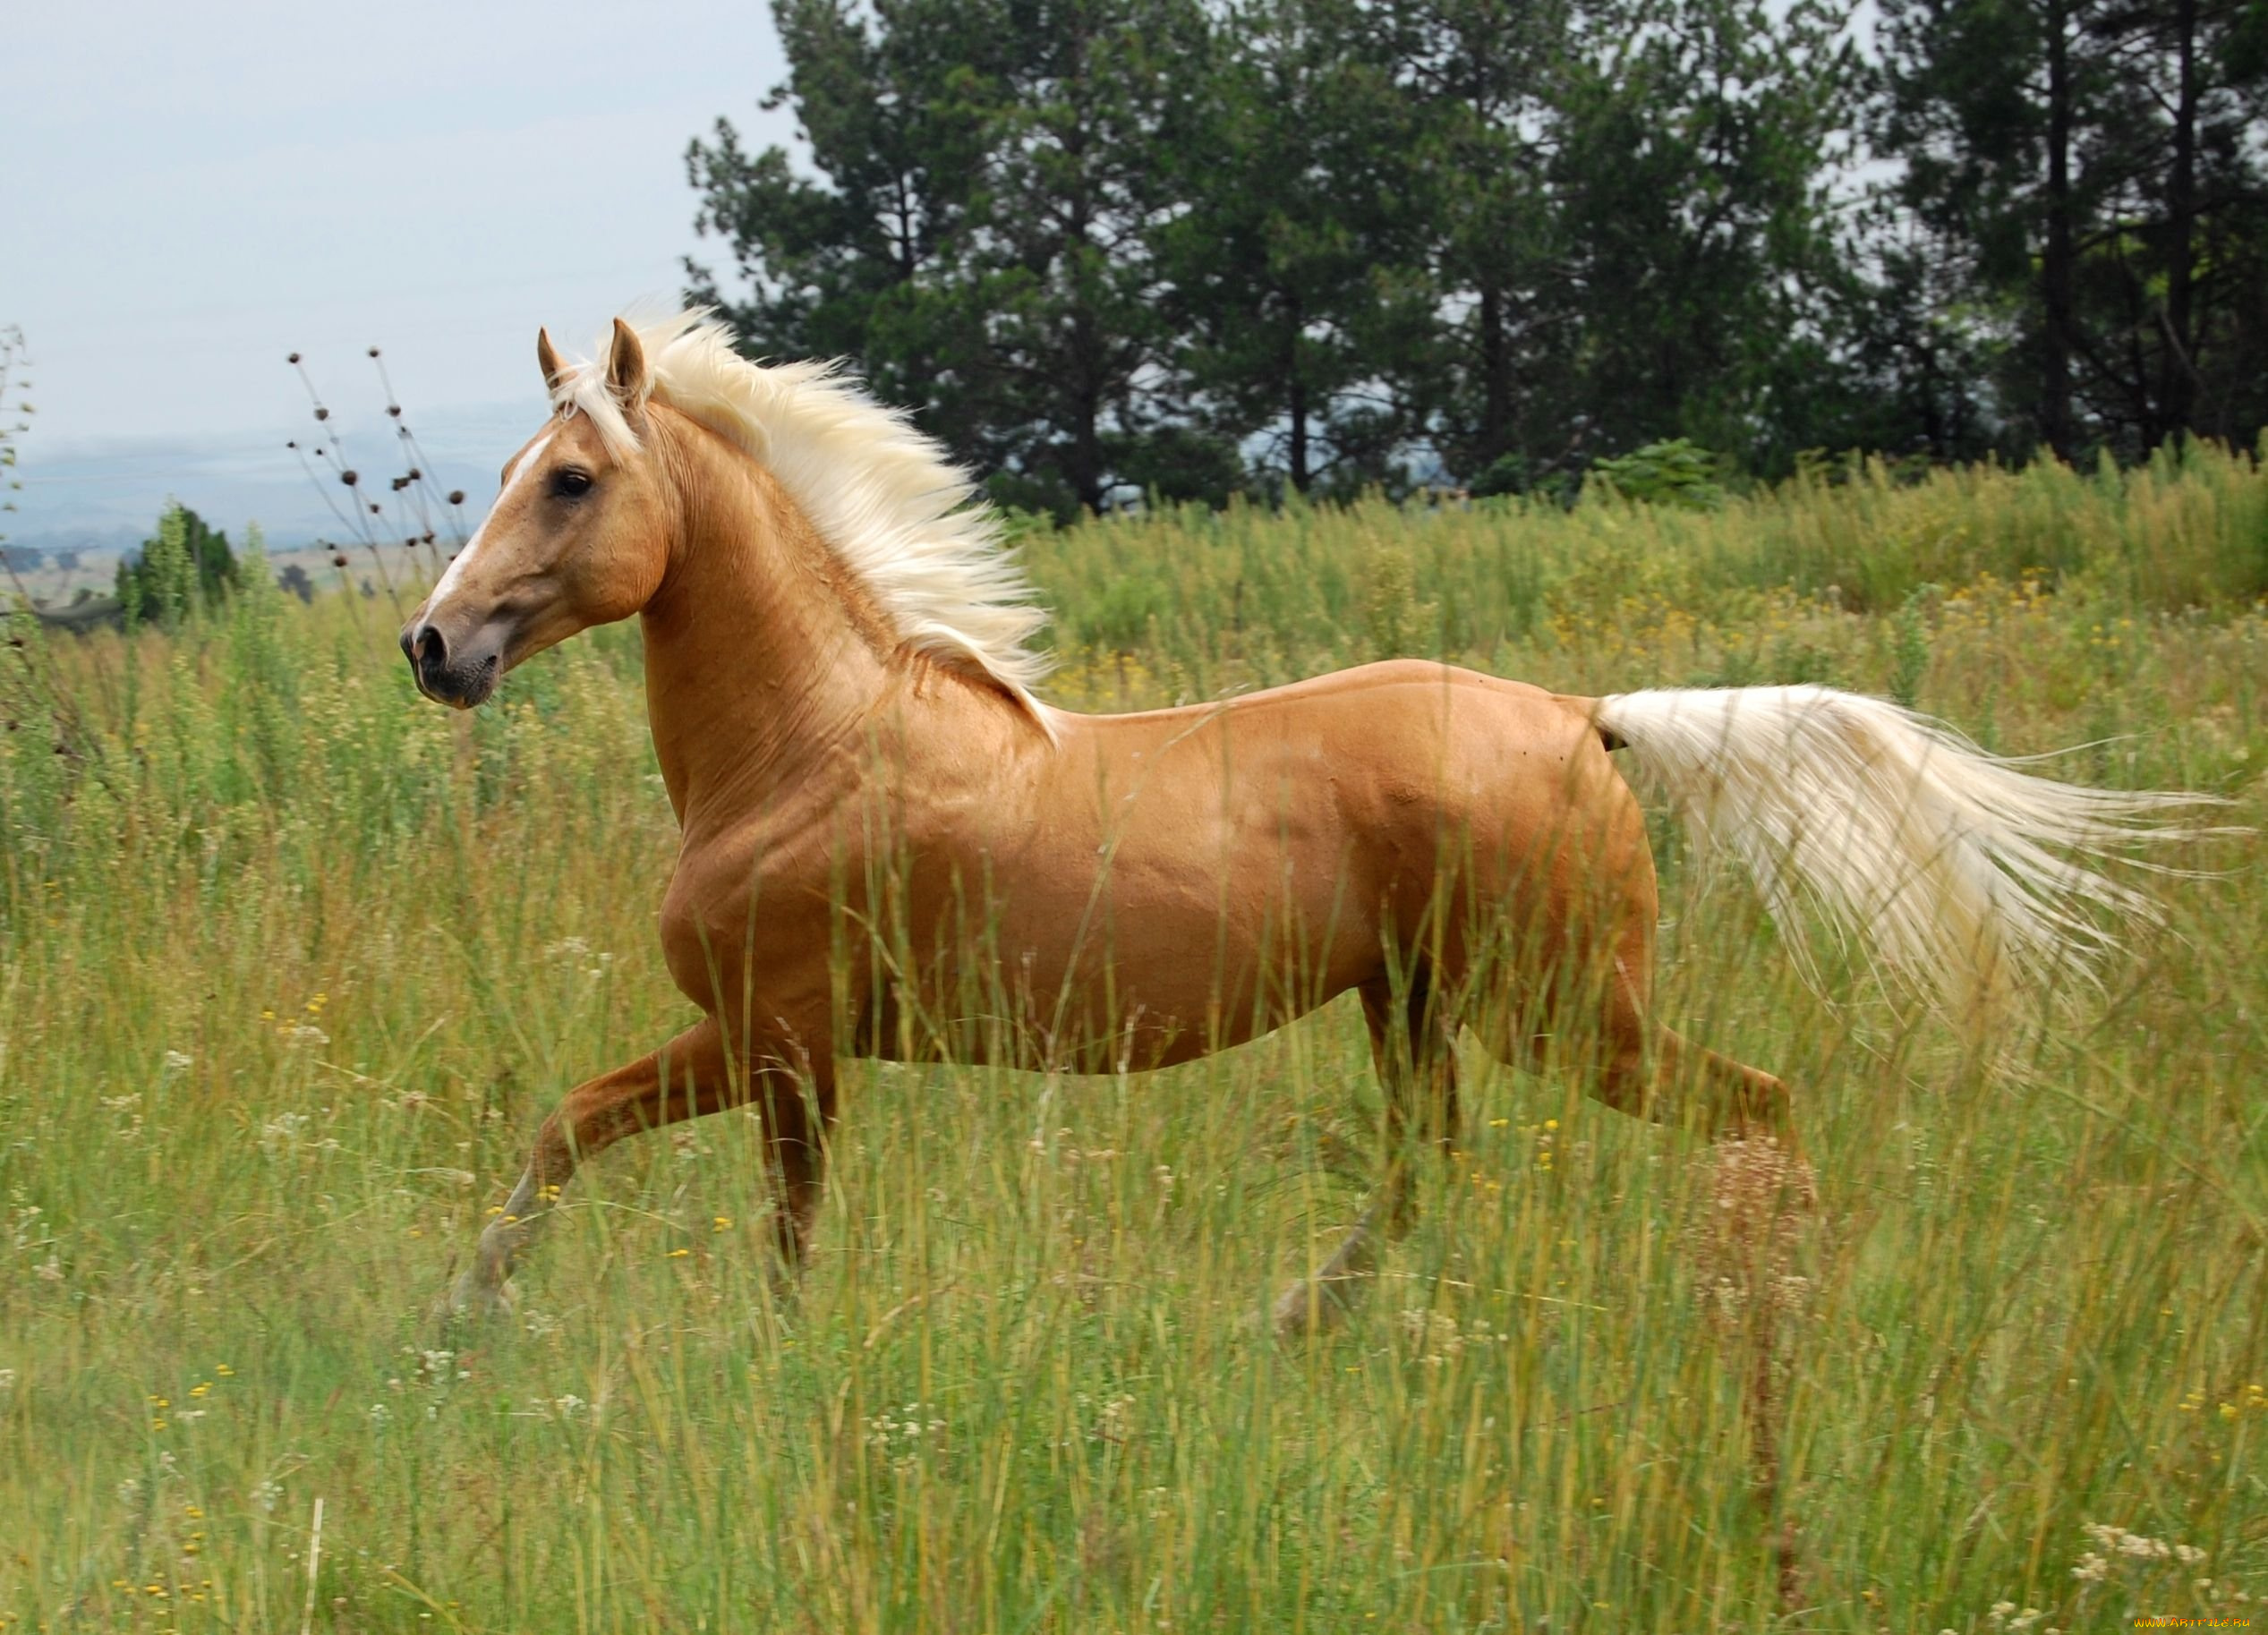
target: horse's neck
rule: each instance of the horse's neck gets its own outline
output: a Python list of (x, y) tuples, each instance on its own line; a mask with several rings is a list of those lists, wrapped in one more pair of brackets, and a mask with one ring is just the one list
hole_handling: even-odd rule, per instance
[(664, 781), (681, 822), (694, 823), (712, 801), (740, 811), (784, 779), (806, 777), (813, 763), (855, 737), (889, 684), (885, 661), (814, 558), (827, 549), (788, 497), (753, 463), (689, 422), (671, 428), (677, 457), (669, 461), (683, 488), (680, 532), (662, 583), (643, 613), (649, 718)]

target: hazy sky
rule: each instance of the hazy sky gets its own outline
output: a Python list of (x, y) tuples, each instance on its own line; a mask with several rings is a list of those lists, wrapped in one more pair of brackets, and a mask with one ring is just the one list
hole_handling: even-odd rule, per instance
[(615, 310), (642, 297), (672, 299), (681, 287), (680, 255), (716, 253), (695, 237), (682, 150), (721, 113), (756, 144), (791, 137), (792, 117), (755, 106), (783, 70), (766, 4), (704, 0), (648, 9), (573, 0), (397, 0), (382, 7), (235, 0), (215, 5), (49, 0), (10, 8), (0, 107), (0, 321), (21, 324), (35, 358), (38, 417), (21, 457), (36, 488), (43, 462), (102, 460), (132, 486), (163, 478), (164, 446), (274, 447), (305, 426), (306, 398), (284, 358), (302, 349), (343, 416), (379, 402), (363, 348), (381, 344), (403, 401), (431, 424), (463, 423), (475, 407), (541, 404), (533, 350), (539, 322), (579, 351)]

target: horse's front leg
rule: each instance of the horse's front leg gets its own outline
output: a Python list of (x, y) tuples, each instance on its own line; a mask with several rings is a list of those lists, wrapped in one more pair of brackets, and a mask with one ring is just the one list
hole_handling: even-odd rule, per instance
[[(579, 1163), (628, 1136), (752, 1100), (761, 1106), (778, 1193), (776, 1229), (781, 1250), (790, 1264), (802, 1257), (821, 1193), (823, 1147), (806, 1110), (799, 1077), (776, 1060), (759, 1060), (737, 1073), (712, 1018), (695, 1026), (656, 1052), (571, 1090), (541, 1126), (526, 1167), (510, 1196), (480, 1236), (473, 1265), (456, 1280), (446, 1306), (450, 1316), (485, 1316), (505, 1304), (507, 1280)], [(803, 1077), (817, 1077), (815, 1104), (826, 1108), (830, 1062), (807, 1063)]]

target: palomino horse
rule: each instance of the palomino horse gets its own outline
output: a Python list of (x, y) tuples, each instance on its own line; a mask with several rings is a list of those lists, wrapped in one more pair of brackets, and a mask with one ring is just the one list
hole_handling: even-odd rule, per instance
[[(555, 414), (508, 464), (495, 508), (406, 625), (400, 642), (424, 695), (463, 709), (480, 704), (512, 667), (587, 626), (641, 615), (652, 733), (683, 842), (660, 921), (669, 969), (703, 1018), (660, 1049), (574, 1088), (542, 1124), (524, 1172), (452, 1294), (458, 1311), (495, 1304), (517, 1254), (579, 1162), (627, 1135), (738, 1103), (761, 1109), (777, 1187), (778, 1239), (791, 1265), (812, 1234), (839, 1055), (993, 1060), (1078, 1072), (1158, 1068), (1253, 1038), (1350, 989), (1360, 994), (1394, 1122), (1445, 1141), (1455, 1129), (1454, 1037), (1467, 1025), (1500, 1057), (1520, 1059), (1575, 1012), (1598, 1042), (1592, 1093), (1621, 1111), (1724, 1128), (1787, 1124), (1787, 1092), (1776, 1077), (1688, 1043), (1648, 1016), (1658, 896), (1641, 808), (1608, 755), (1624, 747), (1705, 835), (1744, 856), (1787, 928), (1803, 896), (1866, 932), (1888, 960), (1933, 976), (1952, 1009), (1970, 1014), (2109, 944), (2099, 920), (2149, 915), (2140, 896), (2063, 858), (2138, 837), (2182, 796), (2096, 792), (2025, 776), (1893, 705), (1814, 687), (1656, 692), (1579, 699), (1435, 663), (1383, 662), (1209, 705), (1099, 718), (1057, 711), (1032, 696), (1043, 664), (1025, 644), (1042, 623), (986, 510), (932, 443), (823, 365), (752, 365), (697, 311), (638, 329), (617, 320), (597, 362), (571, 368), (538, 337)], [(1404, 1166), (1389, 1159), (1383, 1200), (1326, 1265), (1278, 1304), (1285, 1325), (1312, 1320), (1317, 1290), (1366, 1269), (1374, 1222), (1403, 1213)]]

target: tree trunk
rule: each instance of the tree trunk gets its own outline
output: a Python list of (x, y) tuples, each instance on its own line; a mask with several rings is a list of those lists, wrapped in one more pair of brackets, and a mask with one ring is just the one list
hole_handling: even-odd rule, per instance
[(1302, 305), (1295, 296), (1287, 302), (1288, 319), (1286, 357), (1290, 427), (1288, 463), (1290, 481), (1294, 490), (1305, 495), (1311, 483), (1308, 388), (1300, 366), (1304, 322)]
[(2051, 0), (2046, 8), (2048, 68), (2048, 146), (2047, 218), (2042, 275), (2043, 318), (2040, 416), (2042, 436), (2059, 459), (2073, 460), (2075, 449), (2071, 420), (2070, 347), (2074, 312), (2074, 240), (2069, 167), (2074, 97), (2069, 55), (2068, 12), (2064, 0)]
[(1082, 304), (1074, 323), (1075, 346), (1083, 376), (1073, 400), (1073, 443), (1070, 477), (1080, 505), (1099, 515), (1103, 508), (1104, 497), (1099, 430), (1101, 399), (1093, 363), (1095, 351), (1092, 316)]
[(1505, 302), (1502, 292), (1491, 285), (1481, 289), (1478, 317), (1483, 385), (1482, 409), (1476, 467), (1482, 471), (1507, 451), (1510, 443), (1511, 393), (1509, 347), (1505, 332)]
[(1076, 110), (1060, 139), (1068, 166), (1065, 233), (1056, 273), (1066, 280), (1070, 324), (1068, 393), (1070, 445), (1066, 475), (1080, 506), (1099, 515), (1105, 498), (1100, 427), (1108, 376), (1105, 345), (1087, 283), (1097, 208), (1094, 176), (1088, 165), (1093, 86), (1087, 74), (1090, 38), (1084, 15), (1075, 13), (1065, 45), (1068, 55), (1062, 72), (1060, 92)]
[(2178, 84), (2173, 135), (2174, 151), (2167, 193), (2167, 290), (2164, 311), (2165, 348), (2161, 376), (2158, 440), (2195, 429), (2194, 307), (2196, 127), (2199, 98), (2196, 66), (2197, 0), (2177, 0), (2174, 17), (2178, 58)]
[(1086, 288), (1093, 211), (1087, 165), (1087, 132), (1082, 119), (1064, 133), (1064, 151), (1075, 163), (1077, 177), (1070, 201), (1070, 218), (1063, 261), (1071, 283), (1073, 359), (1076, 374), (1072, 406), (1071, 483), (1081, 506), (1098, 515), (1103, 509), (1104, 494), (1099, 428), (1105, 368), (1096, 315)]

